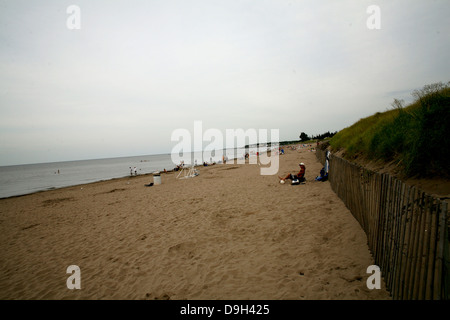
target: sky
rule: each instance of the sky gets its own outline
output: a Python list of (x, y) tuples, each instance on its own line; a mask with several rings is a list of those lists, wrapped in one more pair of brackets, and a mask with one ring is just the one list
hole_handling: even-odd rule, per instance
[[(412, 102), (412, 91), (432, 83), (449, 81), (450, 0), (312, 0), (308, 1), (260, 0), (132, 0), (44, 1), (0, 0), (0, 165), (6, 165), (170, 153), (178, 142), (172, 140), (172, 133), (183, 128), (194, 136), (194, 122), (200, 120), (203, 132), (212, 128), (225, 134), (226, 130), (279, 130), (279, 140), (298, 140), (301, 132), (313, 135), (341, 130), (370, 115), (390, 109), (394, 98)], [(368, 10), (374, 4), (380, 12)], [(68, 10), (74, 4), (79, 12)], [(223, 141), (225, 147), (234, 141)]]

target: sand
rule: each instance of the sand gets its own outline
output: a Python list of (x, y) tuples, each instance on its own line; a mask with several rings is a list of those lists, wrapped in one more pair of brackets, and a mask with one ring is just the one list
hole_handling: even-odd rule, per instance
[[(329, 182), (313, 182), (322, 167), (308, 147), (298, 150), (287, 149), (285, 155), (281, 155), (279, 175), (297, 172), (299, 162), (305, 162), (307, 183), (302, 185), (279, 184), (277, 176), (260, 176), (260, 166), (256, 164), (224, 164), (198, 168), (199, 176), (178, 180), (176, 172), (161, 175), (162, 185), (144, 187), (154, 179), (150, 174), (82, 185), (0, 200), (0, 299), (177, 299), (222, 300), (226, 299), (293, 300), (390, 299), (383, 281), (381, 289), (368, 290), (366, 283), (369, 276), (366, 271), (374, 262), (369, 250), (364, 232), (343, 203), (331, 189)], [(78, 265), (81, 271), (81, 289), (68, 290), (66, 283), (69, 275), (66, 270), (69, 265)]]

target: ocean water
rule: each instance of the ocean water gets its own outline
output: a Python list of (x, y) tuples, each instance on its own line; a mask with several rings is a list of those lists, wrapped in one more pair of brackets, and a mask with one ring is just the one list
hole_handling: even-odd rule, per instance
[[(59, 162), (6, 166), (0, 166), (0, 198), (3, 198), (59, 188), (129, 176), (130, 174), (130, 168), (137, 167), (137, 174), (148, 174), (156, 171), (171, 170), (178, 164), (173, 162), (171, 154), (153, 155), (102, 159)], [(194, 163), (197, 159), (197, 164), (201, 165), (203, 161), (210, 162), (211, 160), (217, 163), (222, 161), (222, 154), (225, 154), (229, 159), (242, 158), (245, 153), (245, 148), (239, 149), (228, 149), (221, 153), (214, 153), (206, 159), (202, 158), (203, 152), (188, 153), (184, 154), (183, 158), (186, 165)]]

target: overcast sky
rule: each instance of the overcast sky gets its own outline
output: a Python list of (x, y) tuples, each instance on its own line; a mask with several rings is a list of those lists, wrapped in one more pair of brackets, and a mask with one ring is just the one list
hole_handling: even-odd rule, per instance
[[(361, 118), (389, 109), (394, 98), (410, 101), (412, 91), (432, 82), (449, 82), (450, 68), (449, 57), (450, 1), (446, 0), (316, 0), (306, 1), (260, 0), (100, 1), (28, 1), (9, 0), (0, 2), (0, 165), (169, 153), (177, 143), (170, 140), (174, 129), (185, 128), (193, 133), (194, 121), (202, 121), (203, 130), (214, 128), (223, 132), (227, 129), (279, 129), (280, 140), (296, 140), (302, 131), (312, 135), (344, 129)], [(368, 29), (367, 21), (372, 15), (366, 11), (370, 5), (379, 5), (381, 29)], [(69, 29), (66, 22), (75, 17), (66, 11), (71, 4), (80, 7), (80, 29)]]

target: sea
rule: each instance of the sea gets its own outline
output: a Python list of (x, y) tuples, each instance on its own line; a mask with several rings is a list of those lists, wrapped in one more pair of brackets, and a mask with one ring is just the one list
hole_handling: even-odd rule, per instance
[[(179, 159), (171, 154), (159, 154), (155, 155), (149, 155), (72, 161), (4, 166), (0, 166), (0, 198), (4, 198), (60, 188), (130, 176), (130, 169), (136, 167), (138, 175), (149, 174), (166, 169), (168, 171), (173, 170), (179, 163), (171, 159)], [(242, 148), (237, 148), (233, 149), (227, 149), (221, 152), (214, 152), (208, 155), (208, 159), (204, 159), (205, 154), (202, 152), (186, 153), (182, 156), (185, 165), (189, 165), (193, 164), (202, 165), (203, 161), (219, 163), (222, 161), (222, 155), (224, 155), (230, 160), (243, 158), (248, 149)]]

